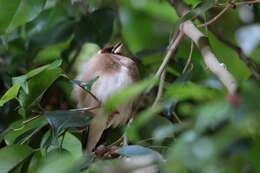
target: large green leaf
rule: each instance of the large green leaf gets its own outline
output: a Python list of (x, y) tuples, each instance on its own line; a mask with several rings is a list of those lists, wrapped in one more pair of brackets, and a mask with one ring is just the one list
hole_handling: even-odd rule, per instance
[(35, 77), (28, 81), (28, 93), (27, 93), (23, 90), (20, 91), (18, 98), (20, 103), (22, 107), (26, 109), (27, 108), (36, 102), (39, 101), (42, 96), (45, 92), (52, 84), (62, 73), (62, 70), (59, 68), (53, 68), (53, 69), (46, 71), (43, 72), (39, 74)]
[(15, 29), (15, 28), (33, 20), (34, 18), (38, 16), (43, 9), (45, 4), (46, 0), (11, 0), (13, 1), (5, 0), (0, 0), (0, 33), (5, 34), (5, 33), (9, 33)]
[(70, 133), (68, 132), (67, 131), (62, 142), (62, 148), (65, 149), (70, 152), (72, 156), (76, 158), (80, 158), (83, 154), (80, 140), (76, 137)]
[(208, 128), (214, 129), (215, 128), (222, 122), (227, 119), (231, 117), (229, 116), (230, 112), (230, 106), (227, 102), (223, 102), (224, 101), (220, 102), (206, 103), (198, 109), (198, 118), (196, 122), (195, 128), (200, 131), (202, 131)]
[(127, 88), (125, 88), (111, 96), (104, 105), (107, 111), (108, 112), (112, 112), (116, 107), (117, 106), (127, 101), (136, 97), (147, 88), (152, 85), (156, 83), (157, 81), (157, 79), (153, 78), (154, 79), (149, 78), (149, 79), (144, 80), (131, 86)]
[(173, 85), (169, 87), (166, 93), (167, 96), (176, 98), (180, 100), (189, 99), (193, 99), (200, 100), (209, 98), (224, 97), (224, 93), (218, 90), (205, 87), (206, 86), (196, 84), (191, 82), (187, 82), (176, 85)]
[(161, 110), (161, 106), (160, 105), (156, 105), (156, 106), (148, 108), (149, 109), (145, 110), (138, 115), (136, 115), (137, 118), (135, 120), (127, 129), (127, 135), (131, 141), (137, 142), (139, 138), (139, 129), (143, 124), (145, 127), (145, 123), (148, 123), (149, 120), (155, 116), (159, 116), (158, 115), (157, 113)]
[(28, 33), (27, 37), (29, 41), (29, 47), (40, 47), (48, 45), (65, 41), (71, 38), (74, 29), (75, 21), (73, 18), (69, 18), (68, 14), (66, 10), (60, 6), (56, 6), (58, 7), (48, 9), (43, 11), (35, 20), (28, 24), (27, 29), (27, 33)]
[(72, 127), (78, 127), (85, 126), (89, 124), (93, 116), (93, 114), (89, 112), (81, 112), (65, 110), (55, 110), (57, 111), (46, 112), (45, 115), (53, 130), (53, 133), (54, 137), (57, 137), (61, 131), (67, 128)]
[(43, 157), (37, 158), (35, 158), (35, 162), (37, 162), (33, 165), (32, 166), (31, 164), (32, 168), (30, 168), (30, 173), (48, 173), (52, 172), (59, 173), (69, 173), (69, 172), (74, 166), (77, 162), (76, 158), (72, 157), (70, 153), (66, 151), (59, 149), (57, 149), (47, 153), (47, 157), (41, 156)]
[(5, 147), (0, 150), (0, 156), (1, 160), (0, 165), (0, 173), (6, 173), (15, 167), (21, 162), (33, 153), (34, 150), (28, 146), (22, 145), (11, 145)]

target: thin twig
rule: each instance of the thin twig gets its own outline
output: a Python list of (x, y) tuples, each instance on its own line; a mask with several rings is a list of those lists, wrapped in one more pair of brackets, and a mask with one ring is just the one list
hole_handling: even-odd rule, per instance
[(170, 59), (175, 51), (183, 36), (184, 35), (183, 32), (180, 31), (176, 37), (176, 39), (173, 39), (170, 44), (168, 49), (167, 50), (166, 55), (160, 67), (159, 68), (159, 69), (155, 75), (155, 77), (160, 77), (162, 73), (165, 69), (167, 66)]
[(194, 47), (194, 43), (191, 39), (191, 46), (189, 56), (184, 68), (182, 72), (183, 75), (187, 70), (187, 69), (191, 62), (192, 58), (193, 51)]
[(160, 77), (160, 81), (158, 90), (156, 98), (152, 106), (153, 107), (159, 103), (157, 102), (159, 102), (162, 95), (165, 81), (166, 71), (165, 69), (162, 73), (162, 75)]
[(29, 140), (32, 136), (38, 132), (44, 127), (48, 124), (43, 124), (42, 126), (36, 129), (22, 141), (21, 144), (23, 144)]
[(231, 1), (226, 4), (223, 10), (210, 20), (203, 24), (197, 25), (199, 27), (204, 27), (209, 25), (213, 23), (222, 16), (223, 16), (225, 12), (231, 8), (236, 7), (234, 6), (246, 5), (250, 4), (259, 3), (260, 1), (260, 0), (252, 0), (254, 1), (249, 1), (237, 2)]
[(258, 3), (260, 2), (260, 0), (254, 0), (250, 1), (237, 2), (233, 3), (236, 5), (234, 6), (245, 5), (251, 4)]
[(182, 122), (181, 120), (176, 113), (176, 112), (173, 111), (172, 114), (175, 119), (176, 119), (179, 124), (183, 123)]
[(41, 113), (40, 115), (38, 115), (30, 119), (26, 120), (21, 123), (23, 125), (25, 125), (36, 119), (37, 119), (43, 116)]
[[(178, 32), (178, 33), (176, 37), (172, 39), (169, 45), (165, 56), (161, 65), (158, 70), (154, 76), (154, 78), (156, 78), (160, 77), (162, 73), (166, 68), (170, 59), (174, 53), (183, 36), (184, 36), (183, 32), (179, 31)], [(148, 92), (149, 94), (152, 89), (154, 85), (150, 86), (145, 92), (147, 94)]]
[(211, 24), (221, 17), (226, 11), (234, 6), (234, 4), (232, 3), (228, 3), (223, 10), (214, 17), (205, 23), (203, 24), (198, 25), (198, 27), (203, 27), (207, 26)]

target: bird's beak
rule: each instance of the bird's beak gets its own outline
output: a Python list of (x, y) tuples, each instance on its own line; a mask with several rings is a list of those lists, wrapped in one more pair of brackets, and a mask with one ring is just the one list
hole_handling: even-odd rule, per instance
[(119, 54), (121, 53), (123, 46), (124, 45), (120, 42), (118, 43), (117, 43), (114, 47), (112, 51), (112, 53)]

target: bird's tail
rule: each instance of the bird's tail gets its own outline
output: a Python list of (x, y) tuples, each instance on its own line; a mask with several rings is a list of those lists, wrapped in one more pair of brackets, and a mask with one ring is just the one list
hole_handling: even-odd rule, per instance
[(96, 146), (103, 133), (103, 132), (107, 127), (107, 117), (103, 115), (102, 114), (103, 111), (101, 109), (97, 109), (96, 111), (95, 109), (95, 115), (89, 127), (88, 137), (86, 151), (89, 153), (93, 152), (92, 151)]

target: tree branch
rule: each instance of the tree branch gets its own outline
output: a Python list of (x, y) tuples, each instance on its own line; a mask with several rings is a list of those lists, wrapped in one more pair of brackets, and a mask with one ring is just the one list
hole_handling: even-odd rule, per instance
[(176, 37), (176, 39), (173, 38), (171, 42), (170, 43), (169, 48), (167, 50), (166, 55), (161, 65), (155, 75), (155, 77), (160, 77), (162, 73), (166, 67), (172, 55), (175, 51), (184, 34), (181, 32), (180, 31)]
[(203, 24), (198, 25), (198, 27), (203, 27), (207, 26), (211, 24), (221, 17), (226, 11), (235, 6), (234, 5), (233, 3), (228, 3), (222, 11), (219, 12), (221, 13), (219, 13), (214, 17), (205, 23)]
[[(207, 37), (194, 25), (192, 21), (189, 20), (180, 25), (180, 30), (188, 37), (193, 40), (193, 41), (197, 46), (201, 52), (204, 61), (207, 66), (220, 80), (225, 86), (228, 90), (229, 93), (235, 93), (237, 89), (237, 85), (236, 81), (231, 73), (224, 67), (221, 64), (217, 59), (210, 46), (210, 44)], [(176, 10), (179, 15), (182, 16), (188, 12), (189, 8), (180, 0), (173, 0), (169, 2), (171, 3), (171, 4)]]
[[(175, 51), (182, 38), (184, 34), (180, 31), (179, 32), (176, 37), (173, 37), (168, 47), (166, 54), (162, 63), (158, 70), (154, 76), (154, 78), (159, 78), (162, 74), (163, 72), (166, 68), (170, 59)], [(149, 87), (145, 92), (146, 94), (150, 92), (152, 90), (153, 86), (153, 85)]]
[(225, 6), (223, 10), (210, 20), (203, 24), (198, 25), (198, 27), (203, 27), (207, 26), (211, 24), (221, 17), (222, 16), (223, 16), (225, 12), (231, 8), (233, 8), (240, 5), (244, 5), (258, 3), (260, 2), (260, 0), (247, 1), (239, 2), (234, 2), (234, 0), (233, 0), (229, 2), (225, 5)]
[(160, 77), (160, 81), (158, 90), (157, 95), (154, 102), (152, 106), (154, 107), (155, 106), (159, 103), (161, 97), (163, 92), (164, 85), (166, 74), (166, 70), (164, 69), (161, 76)]

